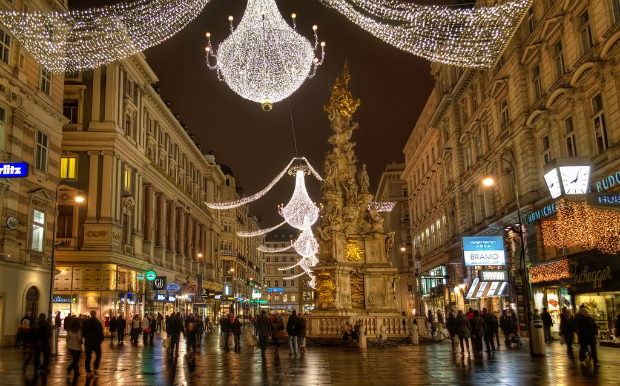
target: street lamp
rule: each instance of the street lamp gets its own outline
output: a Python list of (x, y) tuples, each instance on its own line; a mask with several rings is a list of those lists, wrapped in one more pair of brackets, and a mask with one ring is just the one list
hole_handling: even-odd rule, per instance
[(517, 209), (517, 217), (518, 223), (513, 227), (510, 228), (517, 233), (519, 237), (521, 247), (520, 256), (520, 263), (521, 273), (524, 283), (524, 305), (526, 328), (531, 338), (529, 322), (529, 286), (528, 273), (526, 269), (524, 235), (521, 208), (519, 198), (519, 193), (516, 170), (512, 162), (503, 158), (497, 158), (489, 161), (486, 167), (487, 175), (482, 181), (483, 186), (490, 187), (494, 185), (495, 181), (488, 172), (489, 166), (494, 162), (505, 162), (510, 166), (511, 172), (511, 177), (515, 193)]
[(61, 185), (71, 182), (77, 185), (79, 190), (78, 194), (74, 197), (77, 203), (83, 203), (85, 200), (79, 181), (73, 178), (66, 178), (59, 181), (56, 187), (55, 193), (53, 225), (52, 246), (51, 258), (50, 273), (50, 279), (49, 304), (48, 315), (51, 324), (53, 309), (53, 293), (55, 274), (55, 251), (57, 247), (56, 245), (57, 221), (58, 203), (59, 189)]

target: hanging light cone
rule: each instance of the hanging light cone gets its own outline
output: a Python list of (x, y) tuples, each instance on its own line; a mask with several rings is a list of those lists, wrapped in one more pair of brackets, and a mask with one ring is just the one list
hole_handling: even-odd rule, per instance
[(318, 253), (319, 245), (312, 232), (309, 228), (304, 230), (303, 230), (298, 238), (295, 242), (294, 245), (296, 252), (304, 258), (314, 256)]
[(320, 209), (313, 203), (308, 194), (305, 186), (304, 171), (302, 170), (296, 170), (296, 185), (293, 195), (287, 205), (280, 209), (280, 213), (284, 218), (287, 223), (297, 229), (304, 230), (309, 229), (318, 219)]

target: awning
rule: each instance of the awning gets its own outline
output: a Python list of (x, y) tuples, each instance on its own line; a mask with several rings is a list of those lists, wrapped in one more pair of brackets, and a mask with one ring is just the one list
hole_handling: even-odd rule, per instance
[(488, 282), (480, 282), (478, 278), (475, 278), (469, 291), (466, 296), (466, 299), (477, 299), (485, 297), (499, 297), (503, 296), (508, 284), (507, 282), (500, 282), (496, 281)]

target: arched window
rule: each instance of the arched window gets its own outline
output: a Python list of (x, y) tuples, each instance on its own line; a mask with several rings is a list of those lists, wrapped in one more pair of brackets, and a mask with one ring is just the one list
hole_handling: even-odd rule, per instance
[(38, 306), (39, 308), (39, 304), (40, 292), (35, 286), (29, 288), (26, 294), (26, 312), (31, 311), (34, 318), (38, 317), (39, 311)]

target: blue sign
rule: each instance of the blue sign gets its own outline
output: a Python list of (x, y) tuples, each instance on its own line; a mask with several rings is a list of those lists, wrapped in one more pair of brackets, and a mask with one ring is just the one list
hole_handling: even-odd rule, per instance
[(176, 283), (169, 283), (166, 287), (167, 291), (168, 291), (172, 293), (176, 292), (180, 290), (180, 286)]
[(502, 266), (506, 264), (503, 240), (502, 236), (482, 236), (478, 237), (463, 237), (464, 262), (466, 266)]
[(282, 288), (276, 287), (278, 288), (268, 288), (268, 292), (271, 293), (280, 293), (284, 292)]
[(556, 213), (557, 209), (555, 203), (548, 205), (536, 211), (529, 214), (525, 217), (525, 222), (526, 224), (530, 224), (535, 222), (540, 219), (551, 215), (555, 213)]
[(0, 177), (8, 178), (27, 177), (28, 175), (28, 163), (0, 163)]
[(620, 185), (620, 171), (619, 171), (614, 174), (612, 174), (596, 182), (595, 184), (597, 192), (601, 192), (609, 189), (617, 185)]

